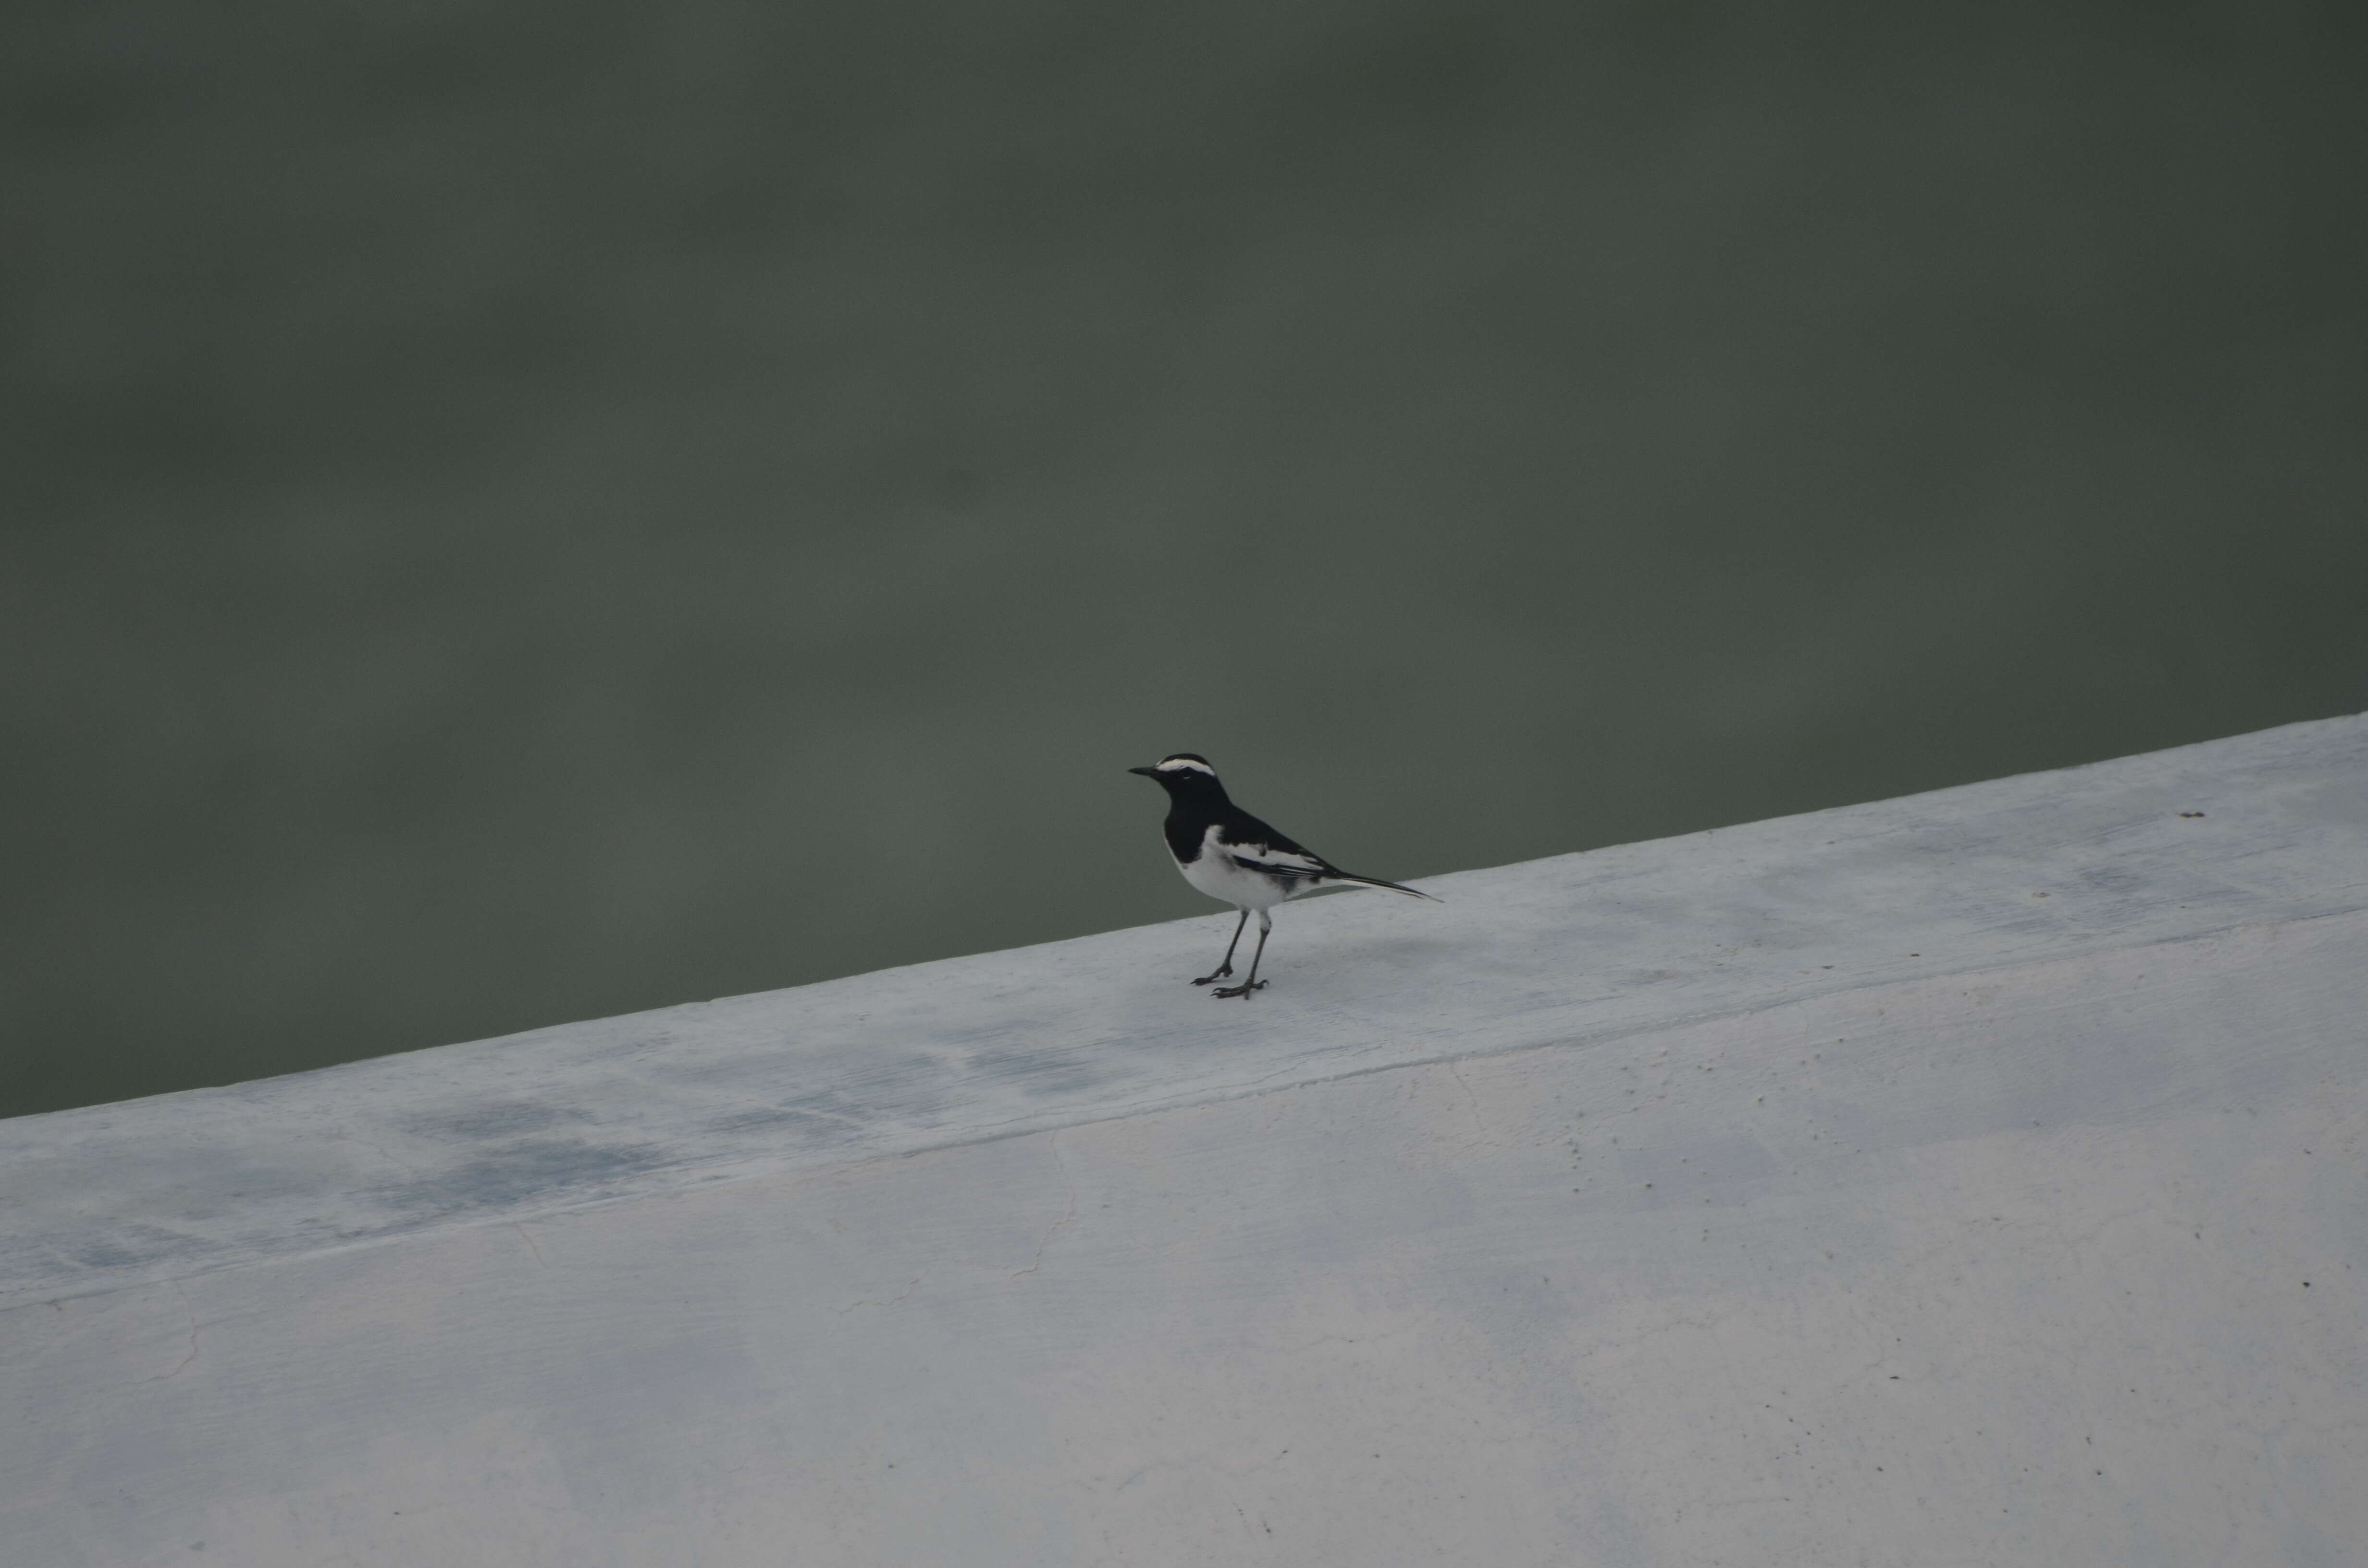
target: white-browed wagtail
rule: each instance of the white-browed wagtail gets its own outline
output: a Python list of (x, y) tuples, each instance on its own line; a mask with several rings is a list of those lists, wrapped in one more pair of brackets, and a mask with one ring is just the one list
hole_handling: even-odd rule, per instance
[(1220, 967), (1192, 983), (1202, 986), (1233, 974), (1231, 960), (1250, 914), (1256, 913), (1261, 924), (1248, 980), (1213, 992), (1217, 997), (1247, 997), (1267, 983), (1256, 976), (1271, 923), (1269, 908), (1285, 900), (1335, 887), (1369, 886), (1429, 900), (1432, 896), (1390, 881), (1345, 872), (1233, 803), (1207, 759), (1194, 754), (1173, 754), (1154, 766), (1129, 769), (1155, 779), (1167, 791), (1171, 806), (1164, 824), (1166, 841), (1184, 878), (1197, 890), (1242, 912)]

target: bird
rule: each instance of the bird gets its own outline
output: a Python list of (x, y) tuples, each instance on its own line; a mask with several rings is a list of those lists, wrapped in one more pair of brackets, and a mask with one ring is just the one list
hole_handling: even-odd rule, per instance
[(1152, 766), (1129, 768), (1159, 783), (1169, 796), (1170, 809), (1163, 825), (1167, 844), (1184, 878), (1194, 889), (1239, 909), (1241, 915), (1218, 969), (1191, 982), (1203, 987), (1233, 974), (1232, 960), (1251, 913), (1257, 914), (1261, 927), (1247, 979), (1240, 984), (1217, 988), (1212, 994), (1221, 998), (1247, 998), (1269, 983), (1256, 977), (1271, 925), (1270, 907), (1290, 898), (1347, 887), (1378, 888), (1432, 902), (1441, 902), (1411, 887), (1344, 871), (1232, 802), (1211, 763), (1197, 754), (1176, 752)]

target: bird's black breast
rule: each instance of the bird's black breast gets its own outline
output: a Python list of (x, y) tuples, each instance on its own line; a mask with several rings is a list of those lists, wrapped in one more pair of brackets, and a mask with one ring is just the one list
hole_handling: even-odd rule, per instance
[(1190, 864), (1200, 857), (1207, 828), (1215, 820), (1215, 814), (1204, 807), (1191, 806), (1178, 800), (1172, 806), (1163, 824), (1165, 837), (1174, 858), (1179, 864)]

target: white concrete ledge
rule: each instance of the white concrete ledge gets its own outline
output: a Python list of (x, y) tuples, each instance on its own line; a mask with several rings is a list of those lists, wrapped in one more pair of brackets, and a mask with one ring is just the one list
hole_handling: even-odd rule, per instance
[(1426, 881), (1448, 905), (1344, 896), (1281, 911), (1267, 994), (1223, 1005), (1184, 984), (1224, 939), (1217, 916), (0, 1125), (0, 1535), (27, 1563), (1452, 1562), (2349, 1562), (2368, 1533), (2368, 722), (2356, 718), (1731, 830)]

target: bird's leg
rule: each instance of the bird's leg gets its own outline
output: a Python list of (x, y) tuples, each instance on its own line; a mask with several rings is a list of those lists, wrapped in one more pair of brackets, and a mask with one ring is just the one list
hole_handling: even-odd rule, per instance
[(1196, 985), (1206, 985), (1216, 980), (1229, 976), (1233, 972), (1231, 960), (1250, 912), (1247, 908), (1243, 908), (1236, 927), (1219, 968), (1208, 975), (1197, 978), (1191, 983)]
[[(1212, 994), (1218, 997), (1246, 997), (1256, 990), (1264, 987), (1267, 983), (1256, 978), (1264, 946), (1271, 926), (1270, 915), (1265, 910), (1258, 911), (1261, 926), (1260, 935), (1255, 948), (1249, 978), (1242, 985), (1220, 988)], [(1248, 912), (1245, 910), (1245, 921)]]

